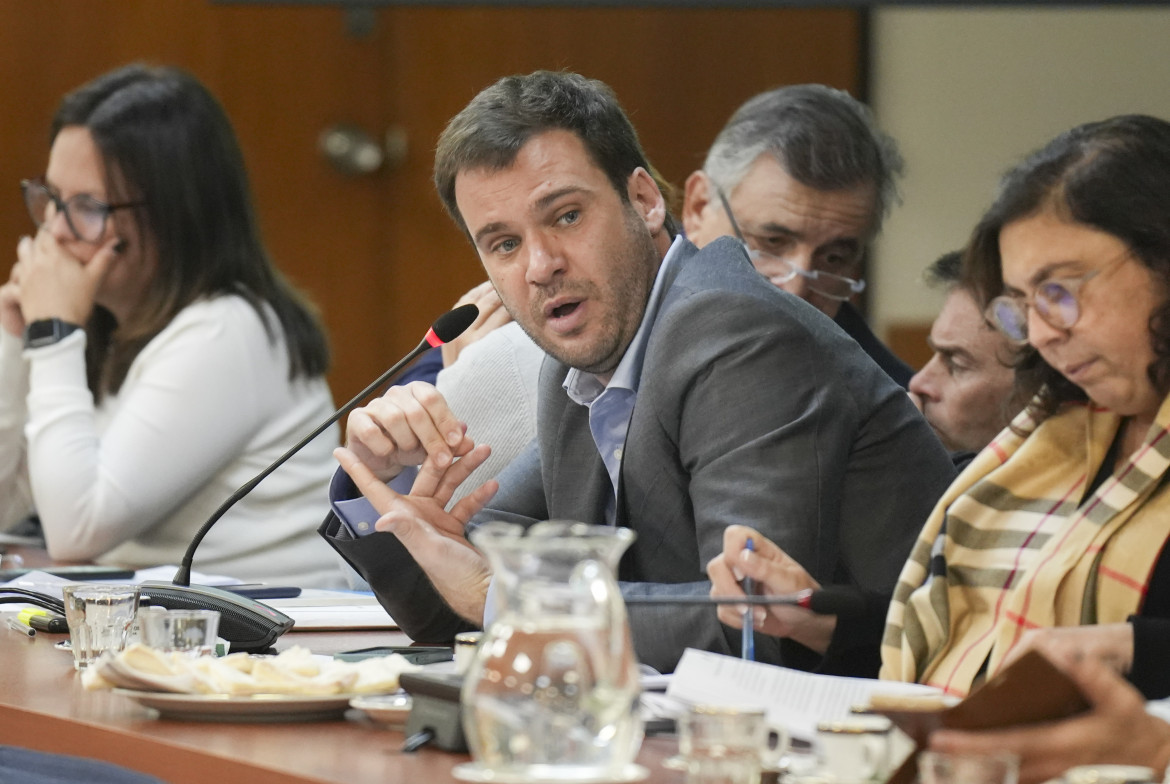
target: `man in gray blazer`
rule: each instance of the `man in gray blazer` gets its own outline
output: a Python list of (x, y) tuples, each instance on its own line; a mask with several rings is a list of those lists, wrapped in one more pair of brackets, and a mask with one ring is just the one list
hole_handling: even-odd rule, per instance
[[(625, 594), (706, 594), (705, 564), (721, 550), (723, 528), (734, 522), (750, 525), (780, 544), (822, 584), (845, 584), (888, 595), (921, 524), (953, 474), (946, 454), (902, 390), (822, 313), (756, 274), (741, 243), (723, 238), (699, 250), (677, 234), (636, 135), (609, 88), (573, 74), (539, 72), (501, 80), (478, 95), (445, 129), (436, 154), (436, 185), (450, 213), (471, 239), (510, 314), (550, 356), (541, 373), (536, 442), (498, 477), (446, 510), (451, 491), (484, 457), (432, 387), (400, 387), (350, 416), (347, 447), (337, 455), (352, 483), (340, 476), (332, 492), (335, 513), (322, 525), (322, 534), (364, 577), (402, 628), (416, 640), (439, 641), (483, 621), (491, 569), (464, 537), (465, 527), (489, 519), (533, 520), (564, 518), (629, 526), (639, 535), (621, 562), (619, 576)], [(719, 624), (712, 607), (631, 605), (630, 618), (638, 657), (659, 670), (670, 671), (686, 646), (738, 653), (738, 634)], [(757, 658), (810, 669), (857, 670), (851, 640), (834, 640), (823, 659), (790, 640), (765, 642)], [(403, 468), (421, 464), (411, 490), (405, 493)]]

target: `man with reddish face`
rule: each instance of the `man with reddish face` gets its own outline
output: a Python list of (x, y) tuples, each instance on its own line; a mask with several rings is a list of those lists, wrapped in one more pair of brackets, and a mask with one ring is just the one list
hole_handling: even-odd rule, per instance
[[(481, 93), (447, 126), (437, 147), (435, 181), (446, 208), (470, 239), (509, 313), (547, 353), (539, 384), (537, 439), (499, 476), (450, 505), (451, 493), (488, 454), (489, 445), (475, 445), (433, 386), (399, 387), (351, 415), (323, 536), (359, 571), (404, 630), (416, 640), (441, 641), (484, 623), (493, 576), (486, 560), (465, 538), (466, 530), (490, 519), (517, 522), (563, 519), (630, 527), (638, 534), (618, 568), (624, 595), (705, 595), (704, 563), (719, 552), (725, 526), (741, 521), (782, 542), (817, 580), (888, 595), (920, 524), (952, 474), (948, 458), (903, 391), (817, 309), (778, 290), (754, 270), (742, 244), (727, 237), (699, 249), (678, 235), (633, 129), (607, 86), (573, 74), (539, 72), (501, 80)], [(642, 662), (669, 672), (687, 646), (736, 654), (740, 636), (720, 624), (711, 606), (629, 605), (635, 649)], [(876, 672), (876, 661), (858, 659), (852, 641), (842, 640), (815, 656), (796, 639), (759, 647), (759, 659), (833, 671)]]
[(592, 160), (580, 139), (568, 130), (551, 130), (533, 138), (521, 149), (511, 167), (501, 171), (479, 168), (458, 173), (455, 180), (456, 203), (488, 274), (512, 316), (544, 351), (564, 364), (608, 381), (640, 326), (642, 311), (634, 305), (647, 299), (661, 260), (670, 246), (671, 237), (663, 228), (666, 207), (652, 177), (641, 167), (630, 176), (623, 199)]
[(946, 300), (932, 327), (928, 342), (934, 353), (929, 362), (912, 377), (909, 388), (912, 398), (944, 445), (955, 452), (956, 463), (965, 466), (972, 455), (985, 447), (1024, 407), (1034, 390), (1016, 387), (1013, 367), (1017, 348), (988, 322), (979, 306), (976, 293), (960, 283), (961, 254), (956, 251), (940, 257), (927, 271), (928, 280), (946, 289)]

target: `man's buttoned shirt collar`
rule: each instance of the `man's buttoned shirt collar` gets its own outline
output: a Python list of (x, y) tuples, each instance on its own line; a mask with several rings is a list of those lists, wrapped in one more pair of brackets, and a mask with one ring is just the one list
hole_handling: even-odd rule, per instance
[(615, 522), (616, 497), (619, 480), (622, 452), (637, 393), (647, 345), (663, 297), (668, 268), (674, 264), (679, 255), (678, 250), (683, 240), (680, 235), (673, 242), (659, 267), (639, 328), (607, 384), (603, 383), (596, 375), (573, 368), (567, 374), (562, 386), (572, 401), (589, 409), (589, 425), (597, 448), (611, 480), (611, 489), (606, 508), (606, 521), (611, 524)]

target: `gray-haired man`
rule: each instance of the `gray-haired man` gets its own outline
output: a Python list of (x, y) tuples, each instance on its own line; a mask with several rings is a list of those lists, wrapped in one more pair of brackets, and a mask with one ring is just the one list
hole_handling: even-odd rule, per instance
[(748, 100), (732, 116), (711, 147), (702, 170), (692, 173), (686, 183), (683, 222), (687, 237), (700, 247), (720, 235), (738, 235), (749, 247), (756, 268), (778, 286), (805, 299), (833, 319), (899, 384), (906, 388), (913, 371), (878, 340), (848, 300), (865, 288), (860, 276), (864, 254), (897, 196), (895, 180), (902, 170), (902, 160), (893, 140), (878, 129), (868, 108), (844, 92), (821, 85), (794, 85), (762, 93)]

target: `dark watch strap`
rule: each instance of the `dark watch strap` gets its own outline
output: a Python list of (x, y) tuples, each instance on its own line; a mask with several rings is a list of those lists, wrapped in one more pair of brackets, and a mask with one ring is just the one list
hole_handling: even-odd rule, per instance
[(79, 325), (55, 318), (35, 320), (27, 325), (24, 332), (24, 348), (29, 349), (44, 347), (55, 344), (77, 330), (82, 329)]

